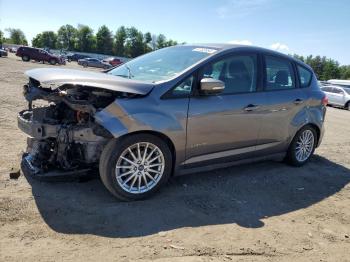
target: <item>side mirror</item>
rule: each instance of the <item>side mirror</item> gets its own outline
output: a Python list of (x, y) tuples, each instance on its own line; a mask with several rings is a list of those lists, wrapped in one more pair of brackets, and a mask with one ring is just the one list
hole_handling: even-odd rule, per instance
[(220, 93), (224, 90), (225, 86), (225, 83), (222, 81), (216, 79), (210, 78), (203, 78), (200, 82), (200, 91), (205, 94), (216, 94)]

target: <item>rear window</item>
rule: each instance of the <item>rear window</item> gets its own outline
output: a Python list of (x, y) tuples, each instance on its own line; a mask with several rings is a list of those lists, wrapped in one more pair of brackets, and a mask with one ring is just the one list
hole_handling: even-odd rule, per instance
[(271, 56), (267, 56), (265, 57), (266, 69), (266, 90), (280, 90), (291, 89), (295, 88), (295, 86), (293, 74), (293, 68), (291, 63), (287, 60), (280, 58)]
[(309, 86), (311, 82), (312, 78), (312, 73), (308, 70), (301, 66), (297, 65), (297, 69), (299, 74), (300, 83), (300, 87), (304, 88)]

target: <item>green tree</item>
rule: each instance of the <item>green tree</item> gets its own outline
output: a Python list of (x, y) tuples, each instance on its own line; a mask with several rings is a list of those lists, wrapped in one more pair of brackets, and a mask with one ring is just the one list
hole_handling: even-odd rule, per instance
[(43, 45), (42, 38), (42, 34), (40, 33), (36, 35), (32, 40), (32, 46), (35, 47), (40, 48), (44, 47)]
[(61, 49), (70, 50), (70, 51), (75, 49), (74, 48), (76, 41), (77, 29), (71, 25), (67, 24), (60, 27), (57, 33), (57, 48)]
[(340, 78), (340, 72), (339, 63), (336, 61), (332, 59), (325, 59), (325, 61), (322, 74), (320, 78), (321, 80), (338, 79)]
[(142, 32), (138, 31), (135, 27), (131, 27), (126, 29), (126, 34), (127, 36), (125, 48), (125, 54), (129, 57), (133, 58), (138, 56), (144, 54), (144, 41)]
[(113, 45), (112, 33), (108, 28), (108, 27), (104, 25), (100, 27), (96, 35), (96, 51), (103, 54), (111, 54)]
[(156, 48), (159, 49), (166, 47), (166, 37), (162, 34), (161, 34), (157, 36), (156, 43)]
[(152, 36), (150, 32), (148, 32), (144, 34), (144, 53), (145, 53), (149, 52), (153, 50), (152, 43)]
[(114, 53), (114, 54), (118, 56), (126, 56), (125, 51), (125, 44), (127, 35), (126, 34), (126, 28), (123, 26), (120, 26), (116, 32), (115, 36)]
[(22, 30), (13, 28), (7, 28), (6, 31), (8, 31), (10, 36), (9, 37), (8, 42), (9, 40), (9, 43), (21, 45), (28, 45), (28, 43), (24, 34)]
[(57, 48), (56, 47), (57, 40), (57, 36), (55, 32), (51, 31), (44, 31), (43, 33), (42, 31), (41, 38), (42, 46), (46, 48), (53, 49)]
[(340, 78), (343, 79), (350, 80), (350, 65), (343, 65), (345, 66), (341, 66), (340, 69)]
[(2, 31), (0, 29), (0, 45), (2, 45), (4, 41), (4, 35)]
[(86, 52), (90, 52), (94, 51), (95, 44), (95, 40), (96, 40), (93, 34), (93, 30), (88, 26), (84, 25), (78, 25), (77, 34), (77, 38), (76, 47), (77, 51)]

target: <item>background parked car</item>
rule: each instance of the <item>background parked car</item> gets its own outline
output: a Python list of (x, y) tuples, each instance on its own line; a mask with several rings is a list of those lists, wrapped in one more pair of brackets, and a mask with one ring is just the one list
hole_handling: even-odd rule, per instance
[(350, 110), (350, 88), (334, 85), (326, 85), (328, 86), (324, 86), (320, 89), (325, 92), (328, 98), (328, 104), (345, 108), (345, 109)]
[(110, 57), (102, 60), (104, 61), (102, 62), (108, 63), (113, 66), (117, 66), (121, 64), (123, 64), (123, 62), (119, 59), (114, 57)]
[(10, 53), (16, 53), (17, 52), (17, 48), (15, 47), (11, 47), (9, 50)]
[(23, 61), (27, 62), (31, 60), (46, 62), (48, 62), (52, 65), (59, 64), (65, 64), (65, 59), (63, 58), (50, 53), (42, 49), (29, 47), (20, 47), (17, 49), (16, 56), (17, 56), (21, 57)]
[(68, 61), (69, 62), (73, 61), (77, 61), (81, 59), (90, 58), (90, 56), (86, 55), (79, 54), (73, 53), (75, 54), (69, 54), (66, 56)]
[(8, 52), (6, 50), (2, 49), (0, 49), (0, 57), (7, 56), (8, 56)]
[(107, 69), (112, 67), (112, 65), (108, 63), (106, 63), (98, 59), (94, 58), (88, 58), (84, 59), (80, 59), (78, 60), (78, 64), (83, 66), (86, 67), (90, 66), (91, 67), (95, 67)]

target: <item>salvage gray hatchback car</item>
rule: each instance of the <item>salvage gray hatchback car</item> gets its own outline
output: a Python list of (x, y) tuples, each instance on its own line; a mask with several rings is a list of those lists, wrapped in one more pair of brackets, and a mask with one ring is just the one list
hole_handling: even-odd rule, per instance
[[(29, 108), (18, 114), (18, 127), (29, 135), (27, 152), (23, 156), (22, 169), (36, 177), (47, 177), (63, 174), (75, 175), (98, 168), (103, 183), (112, 194), (122, 200), (134, 200), (148, 197), (162, 186), (173, 175), (195, 172), (265, 159), (285, 160), (296, 167), (306, 163), (322, 140), (327, 98), (318, 86), (316, 77), (310, 67), (292, 58), (273, 51), (259, 48), (231, 45), (183, 45), (163, 49), (141, 56), (104, 74), (91, 72), (61, 69), (36, 69), (25, 72), (29, 77), (29, 83), (24, 86), (24, 94), (29, 103)], [(38, 99), (49, 101), (48, 106), (34, 108), (33, 101)]]

